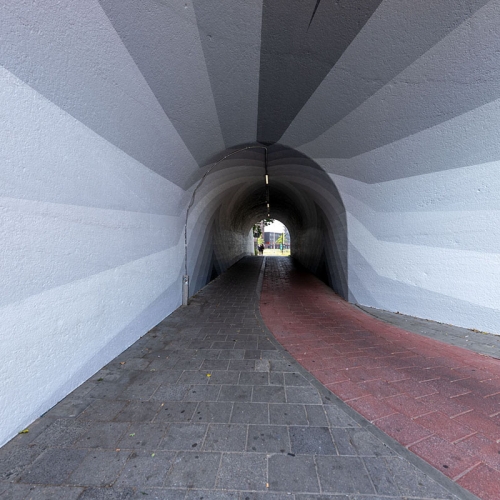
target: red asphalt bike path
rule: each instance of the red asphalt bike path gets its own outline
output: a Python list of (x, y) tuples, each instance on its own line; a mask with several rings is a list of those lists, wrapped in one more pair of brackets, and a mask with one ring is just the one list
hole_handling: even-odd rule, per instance
[(295, 267), (291, 258), (267, 258), (260, 302), (260, 311), (265, 324), (287, 351), (307, 370), (332, 392), (384, 432), (463, 487), (484, 500), (500, 500), (500, 360), (409, 332), (375, 318), (343, 300), (313, 275)]

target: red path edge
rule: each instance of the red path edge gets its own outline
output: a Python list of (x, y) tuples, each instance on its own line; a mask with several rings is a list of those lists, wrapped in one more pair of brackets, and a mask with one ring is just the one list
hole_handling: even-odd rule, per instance
[(380, 429), (460, 485), (484, 500), (500, 500), (500, 361), (486, 356), (406, 331), (370, 316), (342, 299), (313, 275), (295, 268), (290, 259), (267, 258), (259, 309), (265, 324), (287, 351), (326, 387)]

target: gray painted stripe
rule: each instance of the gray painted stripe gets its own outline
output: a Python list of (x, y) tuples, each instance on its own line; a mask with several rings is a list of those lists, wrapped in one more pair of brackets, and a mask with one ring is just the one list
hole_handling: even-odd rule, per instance
[(444, 123), (393, 143), (350, 159), (324, 158), (315, 159), (327, 172), (348, 177), (372, 184), (408, 177), (471, 166), (500, 160), (500, 144), (498, 140), (500, 123), (500, 99)]
[(284, 144), (295, 147), (312, 141), (347, 115), (387, 83), (468, 18), (478, 9), (487, 4), (488, 0), (459, 1), (455, 0), (435, 0), (423, 2), (412, 0), (385, 0), (379, 7), (354, 40), (296, 117), (280, 140)]
[[(153, 0), (119, 0), (100, 0), (101, 5), (172, 123), (199, 165), (205, 164), (210, 156), (225, 148), (223, 141), (198, 31), (193, 7), (190, 0), (182, 2), (160, 2)], [(181, 169), (180, 164), (174, 168)]]
[[(353, 245), (349, 245), (349, 286), (351, 294), (350, 300), (360, 304), (386, 310), (423, 318), (432, 318), (434, 321), (487, 331), (497, 332), (496, 325), (500, 324), (500, 310), (481, 306), (446, 295), (402, 283), (379, 275), (363, 257)], [(357, 274), (357, 270), (362, 270), (361, 276)], [(351, 295), (354, 289), (355, 296)]]
[(500, 60), (498, 56), (498, 27), (500, 23), (499, 2), (495, 1), (488, 4), (446, 37), (359, 107), (315, 140), (301, 148), (313, 157), (327, 157), (350, 158), (435, 126), (500, 98)]
[[(197, 168), (196, 163), (184, 145), (96, 0), (81, 2), (70, 0), (62, 0), (56, 3), (42, 2), (27, 6), (29, 2), (0, 2), (0, 61), (3, 66), (38, 92), (101, 136), (149, 168), (179, 185), (183, 184), (186, 176)], [(51, 128), (36, 123), (36, 107), (30, 109), (34, 115), (33, 122), (41, 128)]]
[(218, 115), (226, 147), (257, 140), (257, 110), (260, 62), (260, 40), (261, 32), (262, 0), (247, 0), (243, 2), (236, 2), (232, 0), (219, 0), (215, 3), (204, 0), (193, 0), (199, 32)]
[(310, 26), (309, 25), (315, 6), (315, 0), (291, 0), (280, 2), (273, 0), (265, 0), (262, 21), (261, 67), (260, 74), (258, 140), (262, 142), (277, 142), (291, 122), (379, 5), (382, 0), (365, 0), (361, 3), (350, 0), (326, 1), (321, 2)]

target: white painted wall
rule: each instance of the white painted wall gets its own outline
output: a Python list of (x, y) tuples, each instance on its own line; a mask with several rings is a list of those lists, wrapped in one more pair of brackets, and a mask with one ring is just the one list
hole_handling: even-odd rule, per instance
[(129, 156), (42, 96), (3, 68), (0, 72), (1, 153), (0, 166), (0, 240), (2, 244), (0, 292), (1, 357), (0, 370), (0, 444), (26, 426), (161, 320), (180, 304), (183, 247), (181, 210), (186, 198), (182, 189)]
[[(426, 15), (421, 4), (408, 1), (385, 0), (298, 115), (283, 138), (311, 157), (327, 171), (339, 190), (347, 212), (349, 300), (362, 304), (461, 326), (500, 334), (500, 140), (500, 105), (498, 83), (500, 76), (499, 42), (496, 29), (500, 20), (500, 1), (468, 2), (452, 29), (451, 10), (442, 2), (436, 2), (433, 17), (423, 24)], [(429, 33), (421, 37), (423, 26)]]
[(500, 205), (500, 162), (466, 167), (381, 183), (368, 184), (332, 174), (333, 179), (339, 189), (347, 211), (349, 250), (349, 275), (350, 299), (361, 304), (470, 328), (496, 333), (500, 332)]
[[(203, 167), (224, 149), (255, 141), (258, 129), (273, 131), (274, 118), (260, 124), (259, 93), (269, 105), (282, 101), (261, 76), (262, 0), (223, 2), (213, 11), (200, 0), (180, 2), (94, 0), (46, 2), (19, 1), (0, 2), (0, 236), (0, 342), (0, 445), (40, 415), (179, 305), (184, 254), (183, 231), (186, 204)], [(276, 147), (269, 167), (281, 192), (272, 202), (277, 217), (287, 224), (303, 262), (312, 269), (327, 266), (341, 293), (359, 303), (488, 331), (500, 333), (500, 159), (499, 42), (500, 0), (434, 1), (432, 10), (413, 0), (384, 0), (297, 114), (280, 140), (313, 159), (327, 171), (341, 194), (307, 158), (298, 158), (291, 149)], [(204, 285), (213, 265), (221, 271), (252, 250), (249, 228), (266, 214), (254, 201), (263, 180), (262, 150), (229, 160), (223, 170), (208, 176), (190, 215), (188, 264), (194, 290)], [(299, 48), (297, 54), (275, 52), (270, 73), (300, 86), (306, 77), (301, 60), (324, 62)], [(296, 72), (279, 76), (275, 70), (284, 57), (296, 58)], [(288, 36), (287, 25), (266, 40)]]

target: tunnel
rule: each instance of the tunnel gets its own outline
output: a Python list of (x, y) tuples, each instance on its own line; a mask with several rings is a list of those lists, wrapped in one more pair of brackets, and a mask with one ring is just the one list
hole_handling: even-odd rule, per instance
[(2, 267), (0, 318), (2, 342), (0, 372), (0, 445), (6, 441), (182, 305), (183, 277), (188, 275), (190, 296), (253, 250), (252, 225), (269, 215), (289, 227), (294, 258), (348, 302), (492, 333), (500, 332), (500, 117), (499, 0), (246, 0), (140, 0), (47, 1), (20, 0), (0, 4), (1, 117), (0, 232)]
[(252, 228), (255, 223), (270, 217), (283, 221), (290, 232), (293, 257), (305, 267), (318, 276), (341, 296), (348, 300), (347, 277), (347, 241), (345, 208), (339, 193), (331, 179), (318, 164), (300, 152), (277, 144), (266, 146), (256, 144), (238, 146), (233, 150), (225, 151), (221, 159), (216, 161), (207, 169), (192, 196), (192, 208), (188, 213), (186, 229), (187, 266), (185, 270), (190, 279), (190, 294), (194, 293), (242, 257), (254, 252)]

